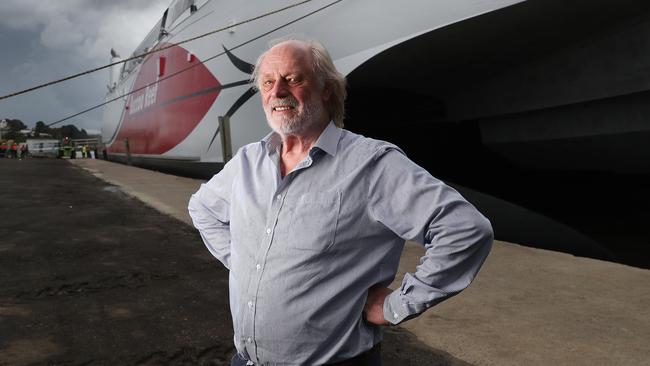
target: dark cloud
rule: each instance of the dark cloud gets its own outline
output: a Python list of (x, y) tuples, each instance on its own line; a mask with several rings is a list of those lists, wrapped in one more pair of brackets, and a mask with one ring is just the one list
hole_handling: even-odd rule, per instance
[[(155, 23), (171, 0), (102, 1), (96, 0), (69, 0), (63, 1), (24, 0), (20, 1), (0, 2), (0, 92), (0, 96), (108, 63), (110, 48), (115, 47), (124, 57), (132, 51)], [(106, 91), (108, 71), (103, 70), (93, 74), (24, 95), (0, 101), (0, 118), (19, 118), (31, 127), (39, 120), (48, 123), (102, 102)], [(101, 109), (70, 120), (80, 127), (88, 129), (100, 129)]]

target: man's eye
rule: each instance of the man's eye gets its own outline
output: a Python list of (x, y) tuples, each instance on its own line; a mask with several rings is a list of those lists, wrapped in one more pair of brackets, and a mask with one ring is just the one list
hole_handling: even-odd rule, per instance
[(262, 84), (263, 88), (267, 90), (273, 87), (273, 81), (271, 80), (264, 80)]
[(297, 84), (299, 81), (300, 80), (296, 77), (287, 77), (286, 79), (287, 83), (291, 84), (294, 85), (292, 84)]

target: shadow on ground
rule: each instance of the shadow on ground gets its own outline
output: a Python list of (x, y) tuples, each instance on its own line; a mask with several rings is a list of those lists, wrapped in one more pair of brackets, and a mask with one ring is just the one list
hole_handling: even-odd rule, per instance
[(384, 333), (384, 340), (382, 343), (382, 361), (384, 366), (471, 366), (471, 364), (454, 357), (448, 353), (441, 350), (437, 350), (430, 347), (420, 341), (410, 332), (398, 326), (387, 328)]

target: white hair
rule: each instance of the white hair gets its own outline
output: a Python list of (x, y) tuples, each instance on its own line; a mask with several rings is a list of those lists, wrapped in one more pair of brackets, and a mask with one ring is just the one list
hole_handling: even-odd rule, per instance
[(313, 40), (287, 39), (281, 39), (270, 42), (268, 49), (259, 56), (254, 67), (251, 78), (255, 88), (259, 89), (259, 68), (264, 58), (272, 47), (286, 43), (297, 43), (305, 46), (310, 49), (312, 57), (312, 67), (313, 71), (316, 76), (321, 87), (328, 88), (331, 93), (330, 97), (325, 106), (326, 111), (335, 125), (342, 128), (345, 115), (345, 100), (347, 95), (346, 86), (346, 80), (344, 75), (337, 71), (335, 66), (327, 50), (320, 42)]

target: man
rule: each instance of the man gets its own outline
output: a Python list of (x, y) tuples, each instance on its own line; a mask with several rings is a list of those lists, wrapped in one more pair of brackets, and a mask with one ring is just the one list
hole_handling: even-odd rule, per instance
[(11, 146), (11, 156), (13, 159), (17, 159), (18, 157), (17, 153), (18, 151), (18, 144), (17, 146), (16, 142), (13, 142)]
[[(493, 239), (490, 223), (456, 192), (413, 163), (395, 146), (385, 142), (366, 138), (341, 129), (344, 115), (345, 79), (336, 70), (326, 50), (318, 43), (292, 40), (277, 44), (259, 58), (253, 74), (272, 133), (259, 142), (244, 146), (224, 168), (192, 196), (189, 205), (190, 214), (207, 247), (229, 270), (230, 302), (237, 353), (231, 365), (380, 365), (379, 348), (383, 325), (396, 324), (417, 316), (428, 308), (456, 294), (469, 285), (488, 254)], [(423, 243), (428, 250), (414, 274), (407, 274), (399, 289), (392, 291), (386, 287), (394, 279), (405, 239)]]

